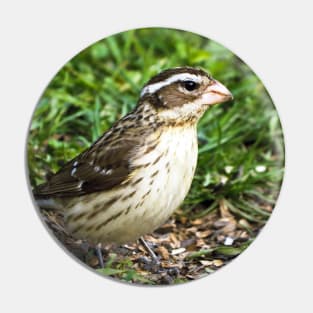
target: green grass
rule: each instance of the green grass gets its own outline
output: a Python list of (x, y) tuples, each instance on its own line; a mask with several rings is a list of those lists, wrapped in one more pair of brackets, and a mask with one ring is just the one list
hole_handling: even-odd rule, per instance
[(258, 77), (235, 55), (217, 43), (191, 33), (164, 29), (143, 29), (119, 34), (100, 41), (79, 53), (58, 72), (42, 95), (35, 110), (28, 139), (28, 159), (30, 178), (32, 186), (44, 182), (47, 174), (57, 171), (62, 165), (87, 147), (118, 119), (123, 116), (135, 106), (142, 86), (154, 75), (167, 68), (186, 65), (203, 68), (228, 87), (234, 95), (234, 101), (216, 106), (206, 112), (198, 126), (199, 150), (198, 166), (191, 190), (183, 205), (183, 213), (191, 218), (200, 217), (219, 208), (220, 201), (224, 201), (231, 213), (261, 227), (267, 220), (278, 195), (283, 174), (284, 160), (284, 151), (282, 131), (278, 115), (268, 94)]

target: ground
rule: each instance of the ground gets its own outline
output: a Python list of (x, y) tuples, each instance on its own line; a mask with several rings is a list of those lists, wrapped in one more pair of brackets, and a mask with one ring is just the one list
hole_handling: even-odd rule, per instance
[[(260, 231), (263, 226), (250, 223), (245, 218), (236, 218), (229, 210), (227, 200), (219, 202), (219, 209), (200, 218), (191, 219), (179, 209), (169, 221), (151, 234), (144, 237), (154, 251), (160, 259), (160, 267), (153, 263), (150, 256), (141, 244), (137, 242), (120, 246), (112, 245), (102, 246), (104, 268), (100, 268), (100, 263), (94, 246), (85, 241), (75, 239), (67, 234), (63, 226), (63, 217), (53, 212), (42, 212), (48, 226), (69, 252), (79, 259), (89, 267), (104, 275), (110, 276), (129, 283), (150, 284), (160, 285), (182, 283), (203, 277), (226, 265), (246, 248)], [(267, 206), (266, 210), (270, 213), (272, 208)]]

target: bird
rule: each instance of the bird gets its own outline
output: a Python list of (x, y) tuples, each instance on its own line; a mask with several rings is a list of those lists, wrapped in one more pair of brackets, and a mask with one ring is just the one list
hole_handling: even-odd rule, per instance
[[(143, 86), (137, 104), (132, 111), (120, 119), (88, 148), (67, 163), (58, 171), (50, 176), (47, 181), (33, 189), (34, 198), (40, 208), (62, 212), (66, 229), (75, 238), (85, 240), (94, 244), (124, 244), (133, 242), (152, 232), (166, 222), (187, 196), (194, 176), (198, 157), (197, 124), (204, 112), (213, 105), (234, 99), (231, 92), (222, 84), (202, 69), (185, 66), (165, 70), (154, 76)], [(143, 241), (145, 248), (155, 257), (148, 245)]]

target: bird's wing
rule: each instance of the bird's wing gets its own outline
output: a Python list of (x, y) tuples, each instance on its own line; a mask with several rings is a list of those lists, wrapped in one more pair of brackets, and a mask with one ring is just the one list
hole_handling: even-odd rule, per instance
[(113, 142), (109, 140), (100, 140), (80, 155), (68, 163), (58, 172), (51, 177), (48, 182), (38, 186), (34, 191), (34, 195), (38, 198), (47, 197), (73, 197), (99, 191), (108, 190), (127, 181), (131, 172), (131, 167), (130, 160), (136, 150), (142, 146), (142, 139), (137, 136), (124, 139), (120, 139), (116, 138)]

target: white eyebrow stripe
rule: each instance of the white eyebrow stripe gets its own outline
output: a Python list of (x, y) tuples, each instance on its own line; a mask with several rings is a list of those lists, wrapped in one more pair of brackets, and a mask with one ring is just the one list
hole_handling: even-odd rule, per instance
[(176, 74), (170, 77), (163, 81), (152, 84), (145, 87), (143, 89), (141, 93), (141, 97), (142, 96), (146, 94), (149, 93), (151, 94), (164, 87), (178, 81), (182, 81), (191, 80), (197, 83), (199, 83), (201, 82), (201, 78), (198, 76), (193, 74), (187, 73), (183, 73), (179, 74)]

